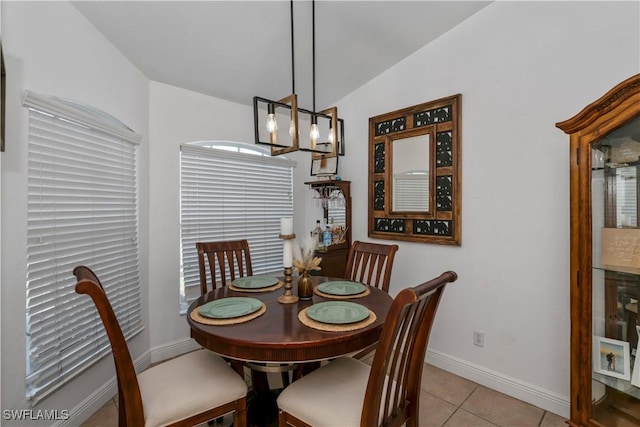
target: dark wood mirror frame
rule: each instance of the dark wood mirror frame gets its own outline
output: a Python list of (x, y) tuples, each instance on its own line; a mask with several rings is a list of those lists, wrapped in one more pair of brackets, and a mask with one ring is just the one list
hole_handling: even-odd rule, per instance
[[(368, 236), (374, 238), (441, 244), (461, 245), (460, 130), (460, 112), (461, 94), (447, 97), (369, 118), (369, 191), (368, 214)], [(430, 134), (429, 179), (429, 208), (427, 212), (396, 212), (391, 208), (392, 194), (392, 173), (393, 141), (421, 134)]]

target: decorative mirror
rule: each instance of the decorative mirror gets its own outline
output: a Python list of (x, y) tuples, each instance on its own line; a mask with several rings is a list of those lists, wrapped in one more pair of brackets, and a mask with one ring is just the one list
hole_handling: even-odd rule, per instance
[(369, 118), (369, 237), (386, 239), (457, 245), (461, 245), (460, 214), (460, 142), (459, 135), (461, 94), (460, 94)]
[[(314, 192), (314, 203), (316, 210), (310, 214), (317, 219), (322, 219), (323, 224), (328, 224), (332, 227), (341, 226), (345, 232), (343, 237), (345, 241), (339, 241), (332, 244), (327, 250), (329, 251), (347, 248), (350, 246), (351, 238), (351, 206), (350, 181), (334, 180), (324, 180), (305, 182)], [(345, 252), (345, 256), (349, 254)]]

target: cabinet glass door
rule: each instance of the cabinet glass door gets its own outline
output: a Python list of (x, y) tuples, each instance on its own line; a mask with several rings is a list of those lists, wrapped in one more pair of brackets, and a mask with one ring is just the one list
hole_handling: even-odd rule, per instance
[(592, 418), (605, 425), (628, 425), (618, 423), (621, 417), (633, 425), (640, 425), (640, 354), (636, 357), (640, 327), (638, 321), (638, 302), (640, 295), (640, 225), (638, 221), (639, 212), (640, 148), (640, 118), (636, 118), (591, 145), (591, 196), (593, 268), (592, 277), (592, 341), (593, 346), (592, 367)]

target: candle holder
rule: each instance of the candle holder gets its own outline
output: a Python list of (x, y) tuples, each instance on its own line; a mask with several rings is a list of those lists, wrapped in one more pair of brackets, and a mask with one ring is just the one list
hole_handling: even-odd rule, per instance
[[(285, 281), (284, 286), (284, 293), (278, 298), (278, 302), (284, 304), (289, 304), (297, 302), (300, 299), (295, 295), (293, 295), (292, 288), (292, 266), (284, 268)], [(289, 243), (287, 241), (295, 239), (296, 235), (294, 234), (289, 234), (285, 235), (281, 234), (280, 233), (279, 238), (284, 240), (285, 245)]]

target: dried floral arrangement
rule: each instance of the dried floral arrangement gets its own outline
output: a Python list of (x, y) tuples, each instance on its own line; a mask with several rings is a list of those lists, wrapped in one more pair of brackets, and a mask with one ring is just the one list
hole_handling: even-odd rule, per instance
[(304, 271), (321, 270), (320, 264), (323, 258), (314, 256), (315, 250), (317, 246), (317, 241), (310, 236), (306, 236), (302, 241), (301, 246), (296, 240), (293, 245), (293, 262), (294, 270), (298, 271), (301, 275)]

